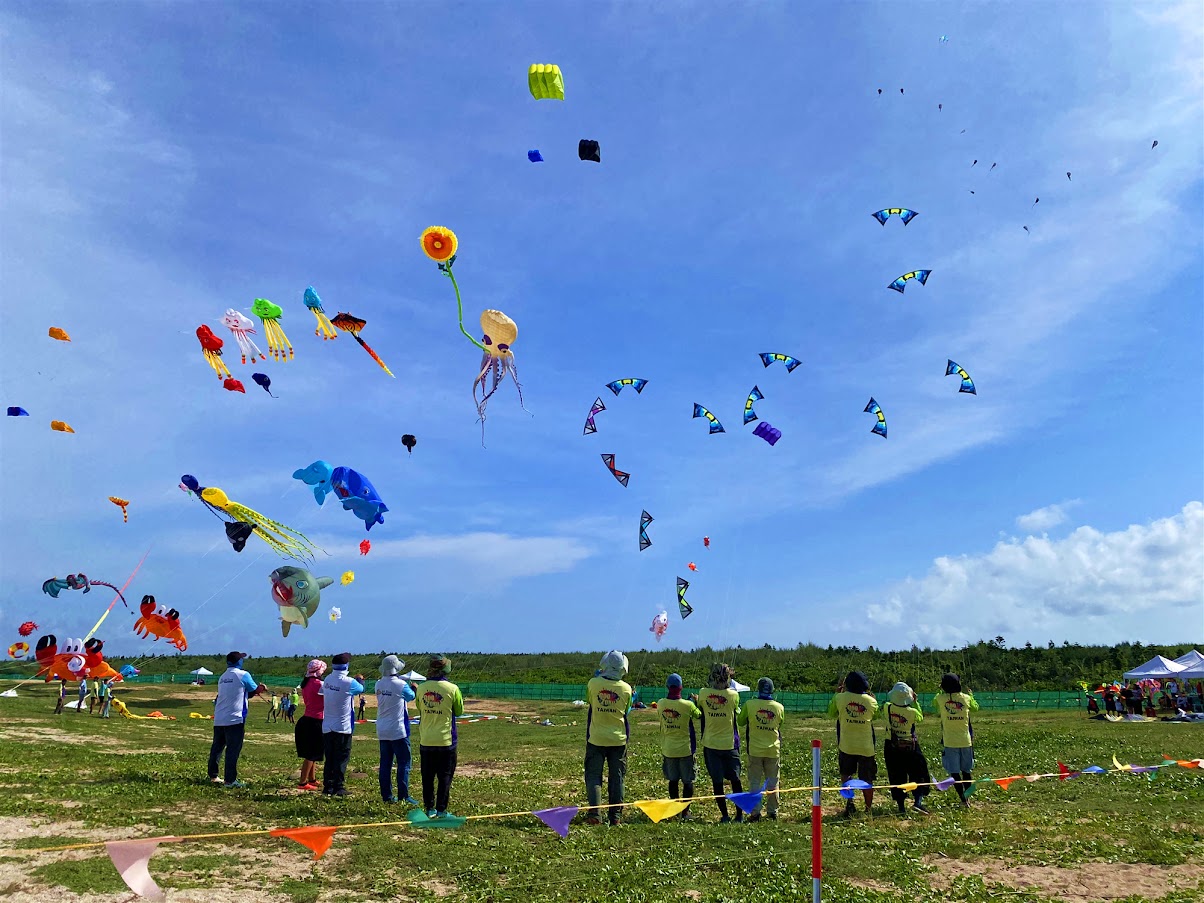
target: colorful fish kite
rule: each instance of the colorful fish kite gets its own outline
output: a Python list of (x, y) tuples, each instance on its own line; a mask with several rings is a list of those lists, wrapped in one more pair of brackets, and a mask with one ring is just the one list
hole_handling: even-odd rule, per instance
[(887, 436), (887, 426), (885, 416), (883, 410), (872, 396), (863, 412), (874, 413), (878, 420), (872, 429), (872, 432), (880, 435), (885, 439)]
[(654, 519), (646, 510), (642, 510), (641, 514), (639, 532), (639, 541), (640, 551), (646, 550), (652, 543), (647, 534), (647, 527), (652, 523)]
[(654, 617), (650, 631), (654, 633), (658, 642), (660, 642), (669, 625), (668, 616), (666, 611), (661, 611)]
[(764, 367), (768, 368), (774, 361), (780, 361), (784, 363), (788, 374), (800, 365), (801, 361), (792, 356), (778, 353), (759, 353)]
[(253, 373), (252, 376), (253, 381), (272, 397), (276, 398), (270, 390), (271, 380), (267, 375), (262, 373)]
[(50, 338), (65, 342), (71, 342), (69, 335), (61, 328), (53, 326), (49, 328), (48, 333)]
[(603, 453), (601, 457), (605, 465), (619, 483), (626, 488), (630, 478), (630, 474), (617, 469), (615, 465), (615, 455)]
[(63, 421), (57, 420), (52, 420), (49, 427), (54, 431), (69, 433), (75, 434), (74, 430), (70, 425)]
[(416, 437), (411, 434), (403, 434), (401, 441), (403, 445), (407, 450), (408, 454), (412, 454), (413, 449), (416, 445)]
[(606, 410), (606, 408), (601, 398), (599, 396), (592, 405), (583, 430), (583, 436), (598, 432), (595, 422), (596, 415)]
[(7, 407), (7, 416), (29, 416), (28, 412), (23, 407)]
[(582, 161), (600, 163), (600, 145), (598, 141), (589, 139), (581, 139), (579, 142), (579, 159)]
[(683, 620), (693, 613), (693, 609), (686, 599), (685, 594), (690, 584), (683, 578), (677, 576), (677, 597), (679, 612), (680, 616)]
[(201, 345), (206, 362), (210, 365), (220, 380), (232, 376), (231, 372), (222, 359), (222, 348), (224, 344), (223, 340), (216, 336), (207, 324), (196, 328), (196, 335)]
[(899, 216), (905, 226), (915, 217), (919, 214), (909, 209), (895, 207), (897, 208), (885, 208), (872, 214), (884, 227), (890, 216), (894, 215)]
[(360, 332), (366, 325), (366, 321), (355, 317), (349, 313), (339, 312), (331, 322), (336, 328), (347, 332), (352, 335), (360, 345), (381, 368), (390, 376), (394, 376), (384, 362), (377, 354), (360, 336)]
[(640, 394), (648, 382), (648, 379), (632, 378), (616, 379), (605, 386), (610, 389), (614, 395), (618, 396), (623, 388), (629, 386), (633, 387), (637, 394)]
[(528, 81), (530, 93), (536, 100), (545, 99), (551, 99), (564, 100), (564, 88), (563, 77), (559, 66), (552, 64), (533, 64), (529, 67), (528, 76)]
[(267, 357), (258, 348), (250, 337), (255, 331), (253, 327), (253, 321), (240, 312), (234, 309), (227, 309), (222, 319), (222, 323), (232, 332), (239, 347), (241, 355), (241, 363), (246, 365), (248, 353), (253, 364), (260, 357), (266, 361)]
[(758, 416), (755, 412), (753, 405), (757, 401), (765, 399), (758, 386), (754, 386), (747, 398), (744, 408), (743, 421), (745, 425), (757, 420)]
[(241, 393), (245, 394), (245, 385), (239, 380), (231, 377), (224, 380), (223, 387), (228, 391)]
[(709, 423), (709, 433), (712, 434), (724, 432), (726, 431), (718, 419), (707, 409), (700, 404), (694, 403), (693, 418), (704, 417)]
[(917, 279), (921, 285), (925, 284), (931, 270), (924, 269), (911, 271), (902, 275), (889, 284), (888, 288), (892, 289), (900, 293), (904, 293), (905, 284), (908, 280)]
[(317, 324), (314, 335), (322, 337), (324, 341), (336, 339), (337, 335), (335, 327), (326, 315), (320, 298), (311, 285), (304, 291), (303, 301), (308, 309), (314, 314)]
[(129, 501), (118, 497), (109, 496), (108, 500), (121, 508), (123, 515), (123, 522), (128, 523), (128, 510)]
[(959, 376), (962, 381), (959, 392), (963, 393), (976, 394), (976, 390), (973, 381), (969, 375), (962, 367), (952, 360), (948, 360), (947, 365), (946, 376), (955, 374)]
[(253, 301), (252, 308), (252, 313), (261, 319), (265, 337), (269, 346), (269, 350), (274, 360), (281, 362), (292, 360), (294, 356), (293, 349), (279, 322), (283, 315), (283, 311), (281, 307), (263, 298), (258, 298)]
[(370, 540), (364, 538), (359, 544), (359, 549), (361, 556), (367, 556), (371, 548)]
[(766, 421), (761, 421), (753, 431), (753, 435), (763, 439), (773, 447), (781, 437), (783, 433)]

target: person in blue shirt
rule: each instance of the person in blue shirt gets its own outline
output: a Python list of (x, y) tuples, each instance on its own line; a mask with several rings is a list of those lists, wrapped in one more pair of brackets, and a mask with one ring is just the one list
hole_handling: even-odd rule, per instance
[[(213, 727), (213, 737), (208, 764), (208, 774), (211, 782), (222, 784), (227, 788), (239, 788), (247, 786), (237, 779), (237, 766), (244, 740), (247, 700), (266, 691), (266, 685), (256, 682), (250, 674), (241, 668), (241, 663), (249, 654), (244, 652), (232, 651), (227, 655), (227, 669), (218, 680), (218, 692), (215, 704)], [(224, 770), (224, 781), (218, 777), (218, 765), (223, 749), (225, 753)]]
[(364, 687), (360, 679), (352, 678), (348, 673), (351, 654), (345, 651), (333, 657), (331, 673), (323, 681), (321, 690), (324, 698), (323, 735), (325, 766), (323, 774), (323, 794), (342, 797), (349, 795), (345, 788), (345, 777), (350, 758), (353, 735), (353, 704), (355, 696), (364, 692)]
[[(381, 679), (376, 683), (377, 711), (376, 729), (380, 751), (379, 785), (383, 802), (396, 803), (400, 799), (414, 805), (419, 805), (410, 795), (409, 784), (412, 756), (409, 738), (410, 734), (408, 704), (416, 695), (411, 686), (398, 675), (405, 666), (396, 655), (387, 655), (380, 666)], [(394, 760), (396, 760), (398, 796), (393, 796), (391, 780)]]

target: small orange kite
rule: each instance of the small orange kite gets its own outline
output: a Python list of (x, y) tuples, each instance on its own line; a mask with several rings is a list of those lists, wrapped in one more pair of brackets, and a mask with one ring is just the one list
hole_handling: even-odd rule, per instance
[(49, 337), (60, 341), (69, 342), (72, 341), (66, 331), (59, 327), (53, 326), (49, 328), (48, 333)]

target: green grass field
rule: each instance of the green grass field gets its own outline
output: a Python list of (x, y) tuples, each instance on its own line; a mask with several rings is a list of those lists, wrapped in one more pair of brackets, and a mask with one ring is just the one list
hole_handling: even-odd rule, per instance
[[(331, 851), (319, 862), (292, 841), (264, 836), (163, 845), (151, 861), (150, 872), (173, 900), (320, 901), (463, 899), (481, 901), (799, 900), (810, 895), (810, 794), (784, 796), (781, 821), (720, 826), (713, 802), (695, 804), (696, 822), (653, 824), (631, 806), (620, 828), (575, 826), (564, 841), (531, 816), (469, 822), (460, 830), (419, 832), (408, 828), (358, 829), (337, 834)], [(254, 700), (239, 774), (249, 789), (227, 790), (208, 784), (205, 771), (212, 722), (188, 718), (189, 711), (210, 713), (213, 688), (131, 688), (118, 694), (138, 713), (160, 710), (180, 720), (169, 722), (98, 718), (72, 712), (55, 716), (52, 688), (30, 683), (0, 705), (0, 899), (47, 899), (128, 900), (130, 896), (101, 848), (68, 853), (30, 853), (32, 848), (105, 839), (398, 820), (405, 812), (380, 802), (376, 784), (377, 745), (372, 724), (357, 727), (348, 786), (353, 796), (340, 801), (294, 790), (297, 768), (290, 724), (266, 724), (266, 705)], [(888, 796), (880, 793), (874, 818), (836, 819), (842, 803), (835, 794), (825, 795), (825, 900), (859, 903), (886, 901), (1113, 900), (1177, 903), (1204, 899), (1204, 770), (1165, 768), (1152, 783), (1143, 776), (1113, 775), (978, 787), (969, 810), (958, 808), (955, 794), (933, 794), (933, 816), (898, 817)], [(451, 808), (462, 815), (530, 810), (582, 803), (583, 715), (570, 705), (471, 700), (468, 711), (503, 715), (502, 719), (463, 726)], [(976, 777), (1055, 772), (1058, 759), (1073, 767), (1156, 761), (1204, 756), (1204, 725), (1109, 724), (1062, 712), (978, 717)], [(824, 783), (836, 784), (834, 730), (825, 719), (796, 717), (788, 721), (782, 787), (810, 785), (810, 739), (824, 741)], [(654, 711), (634, 712), (627, 785), (627, 800), (665, 797)], [(924, 722), (921, 737), (936, 779), (941, 777), (936, 724)], [(536, 726), (533, 717), (553, 719), (555, 727)], [(518, 710), (524, 723), (505, 720)]]

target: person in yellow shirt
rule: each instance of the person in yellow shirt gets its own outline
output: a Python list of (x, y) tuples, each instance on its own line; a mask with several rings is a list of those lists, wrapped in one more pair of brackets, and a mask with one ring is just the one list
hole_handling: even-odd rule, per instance
[[(884, 744), (884, 759), (890, 784), (895, 785), (914, 782), (920, 785), (913, 791), (915, 810), (924, 814), (930, 813), (924, 803), (924, 798), (930, 791), (931, 778), (926, 758), (920, 748), (916, 735), (916, 724), (924, 719), (912, 688), (900, 681), (890, 691), (885, 711), (888, 728), (888, 734)], [(893, 786), (890, 792), (898, 807), (900, 814), (905, 814), (906, 792)]]
[[(663, 759), (662, 764), (663, 774), (669, 785), (669, 798), (679, 799), (679, 782), (681, 785), (681, 798), (689, 800), (693, 797), (696, 772), (694, 755), (696, 750), (696, 737), (694, 721), (701, 718), (701, 711), (692, 701), (682, 698), (683, 682), (681, 676), (673, 672), (666, 680), (667, 696), (658, 701), (656, 706), (660, 723), (660, 740)], [(683, 821), (692, 820), (688, 805), (679, 816)]]
[[(872, 785), (877, 777), (876, 737), (872, 723), (880, 706), (876, 699), (870, 692), (868, 680), (862, 672), (854, 671), (849, 673), (839, 687), (828, 708), (828, 716), (837, 719), (838, 765), (842, 783), (855, 777)], [(868, 788), (863, 793), (867, 814), (871, 814), (874, 791)], [(851, 798), (846, 804), (844, 816), (852, 816), (857, 809)]]
[[(724, 791), (725, 781), (730, 781), (734, 793), (742, 792), (739, 735), (736, 725), (739, 707), (739, 695), (731, 686), (734, 671), (729, 664), (717, 663), (712, 666), (709, 687), (701, 689), (695, 698), (702, 712), (704, 759), (721, 816), (720, 823), (731, 823)], [(735, 822), (744, 821), (744, 813), (737, 807)]]
[(941, 678), (941, 692), (934, 700), (934, 708), (941, 720), (943, 750), (942, 763), (948, 774), (956, 780), (955, 786), (963, 806), (968, 807), (968, 791), (972, 783), (972, 771), (974, 763), (973, 732), (970, 713), (979, 709), (979, 705), (969, 691), (963, 692), (959, 676), (948, 672)]
[(452, 664), (445, 655), (433, 655), (427, 670), (427, 679), (416, 686), (415, 693), (419, 716), (419, 743), (423, 806), (428, 818), (442, 818), (448, 815), (450, 789), (456, 768), (458, 735), (456, 717), (464, 713), (463, 697), (459, 687), (447, 678)]
[(626, 766), (626, 755), (630, 729), (627, 716), (633, 699), (633, 689), (622, 679), (628, 671), (628, 659), (621, 651), (612, 650), (602, 658), (598, 672), (588, 683), (586, 688), (587, 714), (587, 738), (584, 765), (584, 775), (589, 805), (586, 815), (586, 825), (600, 825), (599, 811), (603, 768), (607, 769), (608, 819), (610, 826), (620, 825)]
[(779, 795), (777, 791), (779, 785), (781, 746), (781, 730), (784, 718), (784, 707), (773, 698), (774, 685), (771, 679), (763, 676), (758, 682), (756, 699), (752, 699), (741, 708), (737, 717), (737, 727), (745, 727), (748, 752), (750, 787), (755, 788), (765, 786), (766, 792), (748, 819), (751, 823), (761, 819), (761, 806), (765, 803), (768, 819), (777, 820)]

